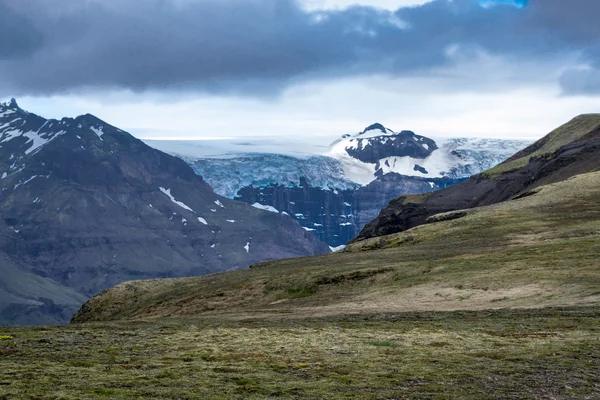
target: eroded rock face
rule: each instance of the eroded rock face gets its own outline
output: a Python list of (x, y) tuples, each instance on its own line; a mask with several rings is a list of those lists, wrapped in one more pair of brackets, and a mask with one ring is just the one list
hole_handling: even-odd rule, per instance
[(404, 194), (428, 193), (463, 181), (459, 179), (440, 178), (430, 179), (404, 176), (392, 173), (380, 177), (368, 185), (354, 190), (334, 190), (311, 187), (306, 181), (302, 181), (298, 187), (287, 187), (280, 185), (270, 185), (266, 187), (247, 187), (240, 190), (236, 199), (252, 204), (257, 203), (274, 207), (279, 211), (285, 212), (297, 219), (306, 230), (312, 232), (332, 247), (336, 247), (346, 244), (357, 235), (364, 226), (376, 217), (383, 208), (394, 198)]
[(358, 231), (356, 223), (353, 202), (355, 190), (332, 190), (309, 186), (305, 181), (297, 187), (287, 187), (280, 185), (270, 185), (262, 188), (252, 187), (247, 187), (240, 190), (236, 199), (251, 204), (257, 203), (271, 206), (280, 211), (288, 214), (298, 221), (307, 231), (313, 233), (323, 241), (334, 247), (344, 245), (356, 235)]
[[(85, 115), (74, 119), (48, 120), (21, 110), (14, 101), (0, 106), (0, 254), (10, 261), (11, 274), (0, 288), (0, 304), (0, 316), (5, 308), (20, 309), (38, 306), (39, 315), (72, 305), (85, 298), (125, 280), (191, 276), (246, 267), (262, 260), (319, 254), (329, 252), (328, 246), (306, 231), (291, 217), (262, 210), (220, 196), (182, 160), (153, 149), (130, 135), (90, 115)], [(56, 313), (57, 322), (66, 322), (61, 313)], [(40, 317), (40, 323), (48, 321)]]
[(411, 194), (430, 193), (445, 188), (449, 187), (463, 181), (465, 179), (456, 179), (444, 178), (428, 179), (404, 176), (399, 174), (391, 173), (385, 175), (366, 186), (361, 188), (356, 192), (354, 200), (354, 205), (358, 230), (357, 234), (370, 222), (387, 206), (390, 200), (402, 195)]

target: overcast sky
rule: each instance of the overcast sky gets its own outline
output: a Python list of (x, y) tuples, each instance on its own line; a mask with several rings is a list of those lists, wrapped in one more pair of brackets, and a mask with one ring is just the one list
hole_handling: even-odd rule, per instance
[(377, 121), (395, 130), (409, 129), (430, 136), (538, 137), (580, 113), (600, 112), (600, 26), (595, 19), (600, 13), (600, 0), (363, 0), (123, 0), (0, 0), (0, 100), (16, 97), (23, 108), (48, 117), (73, 116), (89, 112), (140, 137), (182, 139), (273, 135), (281, 137), (322, 137), (355, 132)]

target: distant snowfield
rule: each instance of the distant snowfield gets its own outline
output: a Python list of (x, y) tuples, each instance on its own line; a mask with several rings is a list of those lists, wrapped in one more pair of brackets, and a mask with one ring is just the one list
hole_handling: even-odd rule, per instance
[[(227, 167), (236, 171), (227, 171), (220, 165), (221, 172), (196, 165), (196, 172), (203, 176), (219, 194), (232, 199), (240, 188), (252, 185), (260, 185), (267, 181), (274, 183), (286, 185), (290, 182), (297, 184), (295, 175), (307, 177), (312, 185), (333, 189), (347, 189), (351, 184), (367, 185), (376, 179), (377, 164), (362, 162), (350, 156), (345, 149), (357, 147), (357, 139), (386, 140), (397, 133), (387, 128), (385, 133), (377, 129), (340, 138), (336, 137), (309, 138), (305, 140), (294, 138), (252, 137), (235, 139), (188, 141), (169, 141), (145, 140), (147, 144), (165, 152), (191, 160), (233, 160)], [(527, 146), (531, 141), (479, 138), (447, 138), (431, 137), (439, 147), (426, 158), (420, 159), (409, 157), (388, 157), (378, 161), (383, 174), (391, 173), (426, 178), (463, 178), (490, 168)], [(262, 155), (283, 155), (310, 163), (314, 171), (310, 170), (301, 161), (293, 162), (282, 160), (258, 158)], [(338, 168), (326, 163), (328, 159), (338, 163)], [(255, 170), (256, 162), (261, 165), (261, 170)], [(321, 160), (313, 158), (321, 155)]]
[(200, 158), (231, 158), (246, 154), (260, 153), (261, 154), (280, 154), (302, 158), (324, 154), (328, 152), (331, 143), (336, 140), (336, 136), (324, 137), (314, 141), (304, 141), (291, 138), (284, 138), (262, 137), (258, 136), (256, 137), (241, 138), (218, 140), (142, 140), (148, 145), (162, 151), (172, 154), (177, 154), (185, 157)]

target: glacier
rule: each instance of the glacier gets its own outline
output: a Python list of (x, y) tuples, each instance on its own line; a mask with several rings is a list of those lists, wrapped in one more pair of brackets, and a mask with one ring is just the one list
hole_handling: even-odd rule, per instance
[(527, 146), (530, 141), (483, 138), (432, 138), (418, 135), (410, 131), (396, 132), (379, 124), (373, 124), (363, 131), (353, 135), (347, 134), (336, 140), (329, 138), (329, 145), (276, 138), (252, 138), (188, 142), (168, 141), (148, 141), (148, 145), (184, 159), (219, 195), (245, 202), (258, 208), (289, 215), (301, 224), (305, 230), (314, 234), (334, 249), (341, 249), (351, 239), (394, 198), (401, 195), (430, 192), (452, 185), (493, 167)]

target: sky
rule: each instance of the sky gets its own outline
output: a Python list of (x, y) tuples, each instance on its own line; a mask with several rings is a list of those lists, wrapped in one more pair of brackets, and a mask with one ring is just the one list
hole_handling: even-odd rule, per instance
[(267, 136), (315, 139), (357, 132), (377, 121), (394, 130), (408, 129), (425, 136), (469, 136), (531, 139), (540, 137), (580, 113), (600, 112), (600, 26), (595, 20), (600, 11), (598, 0), (145, 0), (0, 0), (0, 101), (16, 97), (21, 107), (46, 117), (56, 118), (91, 113), (142, 138), (189, 139)]

